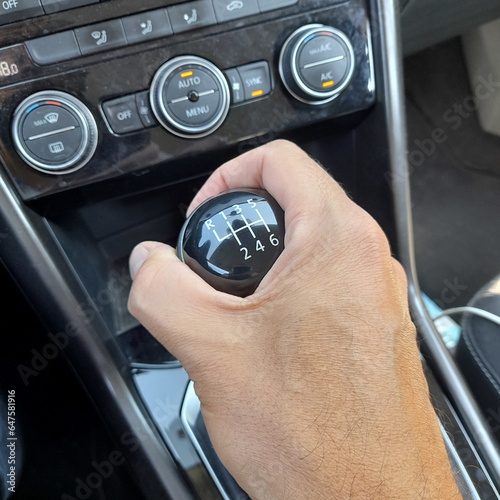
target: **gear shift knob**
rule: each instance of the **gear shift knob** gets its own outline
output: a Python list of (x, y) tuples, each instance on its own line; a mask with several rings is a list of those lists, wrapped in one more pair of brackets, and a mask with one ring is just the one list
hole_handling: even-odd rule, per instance
[(207, 282), (217, 290), (242, 297), (252, 294), (284, 249), (284, 212), (276, 201), (266, 191), (255, 189), (234, 189), (220, 194), (207, 200), (194, 210), (185, 223), (180, 233), (177, 248), (178, 257)]

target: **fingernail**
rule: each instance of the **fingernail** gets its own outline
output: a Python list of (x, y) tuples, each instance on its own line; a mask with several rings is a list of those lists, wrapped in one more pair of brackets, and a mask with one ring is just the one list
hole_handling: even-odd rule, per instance
[(149, 254), (149, 249), (142, 244), (138, 244), (133, 250), (130, 256), (129, 261), (129, 268), (130, 274), (133, 279)]

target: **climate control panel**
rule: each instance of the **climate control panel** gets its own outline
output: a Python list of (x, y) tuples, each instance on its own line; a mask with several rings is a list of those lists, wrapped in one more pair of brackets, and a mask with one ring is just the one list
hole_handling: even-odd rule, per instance
[[(199, 25), (161, 37), (145, 38), (142, 43), (114, 47), (51, 63), (41, 62), (33, 66), (34, 44), (50, 57), (51, 45), (47, 43), (58, 37), (58, 48), (66, 47), (63, 35), (83, 28), (79, 21), (61, 26), (59, 33), (51, 33), (0, 51), (0, 62), (15, 51), (18, 73), (3, 82), (0, 77), (0, 155), (23, 199), (29, 200), (119, 177), (140, 176), (142, 184), (172, 182), (211, 171), (225, 159), (299, 129), (367, 109), (375, 103), (375, 86), (369, 23), (364, 0), (351, 0), (347, 3), (331, 0), (287, 2), (287, 16), (274, 9), (263, 13), (224, 20), (223, 24)], [(152, 8), (139, 14), (141, 23), (155, 27), (156, 10)], [(105, 20), (95, 17), (85, 24), (94, 28)], [(198, 2), (184, 2), (181, 9), (196, 9)], [(121, 22), (133, 17), (131, 12), (120, 10)], [(110, 1), (107, 9), (115, 9)]]

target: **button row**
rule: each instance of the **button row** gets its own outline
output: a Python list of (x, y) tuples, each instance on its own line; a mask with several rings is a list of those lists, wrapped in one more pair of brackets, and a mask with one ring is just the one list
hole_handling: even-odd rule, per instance
[(57, 12), (100, 2), (97, 0), (4, 0), (0, 2), (0, 25), (2, 25), (14, 22)]
[[(141, 42), (164, 37), (198, 28), (228, 21), (295, 4), (299, 0), (214, 0), (210, 2), (199, 0), (143, 13), (96, 24), (39, 38), (26, 42), (27, 48), (33, 60), (40, 65), (46, 65), (73, 59), (90, 54)], [(4, 0), (0, 5), (22, 2), (39, 2), (39, 0)], [(85, 2), (92, 3), (98, 0), (62, 0), (57, 3)], [(43, 0), (41, 1), (56, 3), (55, 0)]]
[[(169, 112), (181, 123), (190, 126), (196, 126), (203, 123), (212, 118), (219, 106), (220, 94), (219, 87), (210, 74), (201, 68), (193, 68), (189, 71), (175, 73), (165, 86), (165, 98)], [(148, 90), (104, 102), (102, 108), (110, 129), (117, 134), (124, 134), (137, 131), (157, 125), (150, 103)], [(265, 60), (226, 70), (224, 73), (229, 83), (233, 105), (251, 101), (267, 96), (272, 92), (273, 85), (269, 65)], [(194, 90), (190, 93), (191, 79)]]

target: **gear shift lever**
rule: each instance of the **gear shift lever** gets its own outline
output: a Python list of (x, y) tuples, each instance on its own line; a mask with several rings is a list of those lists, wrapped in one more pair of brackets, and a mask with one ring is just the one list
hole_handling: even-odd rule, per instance
[(266, 191), (255, 189), (234, 189), (220, 194), (207, 200), (194, 210), (183, 226), (178, 239), (177, 252), (180, 259), (217, 290), (242, 297), (252, 294), (284, 249), (284, 212), (276, 201)]

